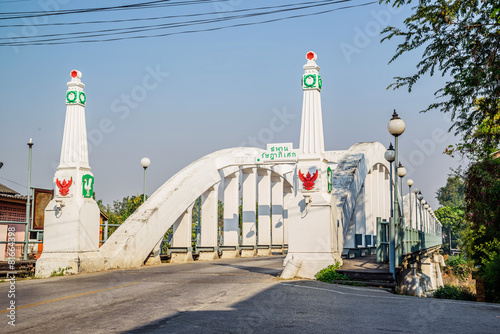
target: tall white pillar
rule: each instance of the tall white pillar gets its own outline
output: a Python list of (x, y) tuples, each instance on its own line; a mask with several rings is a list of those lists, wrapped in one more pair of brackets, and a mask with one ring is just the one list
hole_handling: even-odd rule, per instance
[(240, 201), (239, 194), (239, 172), (236, 172), (224, 178), (224, 216), (223, 235), (222, 258), (230, 258), (239, 257), (239, 205)]
[(201, 195), (201, 230), (199, 260), (203, 261), (208, 260), (213, 260), (218, 258), (218, 196), (219, 192), (218, 191), (220, 183), (218, 183)]
[(283, 229), (283, 180), (278, 174), (272, 177), (271, 195), (272, 209), (272, 233), (271, 237), (272, 247), (279, 249), (283, 251), (284, 246)]
[(271, 255), (271, 184), (271, 180), (270, 171), (266, 169), (259, 169), (258, 172), (258, 239), (258, 255)]
[(193, 261), (192, 254), (192, 214), (193, 204), (173, 223), (173, 234), (171, 248), (171, 263), (184, 263), (189, 261)]
[(294, 173), (294, 194), (288, 203), (288, 252), (285, 261), (284, 273), (288, 273), (293, 263), (300, 263), (300, 267), (294, 275), (306, 278), (313, 278), (318, 271), (338, 261), (342, 262), (341, 255), (339, 251), (337, 227), (337, 202), (333, 195), (328, 192), (328, 168), (324, 154), (324, 143), (320, 92), (322, 88), (322, 80), (319, 74), (319, 67), (316, 63), (317, 55), (311, 51), (306, 54), (307, 62), (303, 67), (304, 71), (302, 78), (303, 97), (302, 120), (298, 160)]
[(68, 272), (74, 273), (96, 271), (104, 269), (104, 262), (99, 253), (99, 231), (100, 215), (98, 206), (93, 197), (94, 178), (89, 165), (85, 115), (86, 94), (83, 90), (85, 85), (80, 81), (82, 74), (74, 69), (71, 73), (72, 80), (67, 83), (68, 89), (66, 93), (66, 117), (61, 152), (60, 163), (53, 179), (55, 191), (54, 198), (47, 206), (45, 210), (44, 235), (44, 250), (36, 265), (36, 275), (40, 277), (46, 277), (59, 268), (69, 268)]
[(304, 74), (302, 81), (303, 91), (303, 102), (300, 141), (300, 153), (304, 155), (323, 153), (324, 151), (324, 141), (320, 93), (322, 86), (322, 80), (319, 74), (319, 67), (316, 63), (316, 54), (310, 51), (307, 55), (308, 62), (303, 66)]
[(257, 192), (257, 175), (256, 168), (250, 168), (242, 170), (242, 188), (243, 192), (242, 205), (242, 250), (241, 257), (251, 257), (256, 255), (256, 241), (257, 237), (256, 214)]

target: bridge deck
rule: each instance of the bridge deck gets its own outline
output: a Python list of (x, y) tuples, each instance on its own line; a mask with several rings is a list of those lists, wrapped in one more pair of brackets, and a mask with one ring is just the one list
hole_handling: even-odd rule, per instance
[(390, 271), (388, 263), (376, 263), (376, 255), (368, 255), (368, 256), (352, 258), (353, 259), (344, 259), (342, 267), (339, 269), (346, 270), (364, 270), (372, 272), (381, 272), (385, 273)]

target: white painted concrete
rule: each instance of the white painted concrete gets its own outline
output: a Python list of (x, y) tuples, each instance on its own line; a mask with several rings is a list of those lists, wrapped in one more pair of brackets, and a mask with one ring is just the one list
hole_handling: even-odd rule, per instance
[[(103, 260), (99, 254), (99, 228), (100, 218), (99, 209), (94, 199), (90, 196), (93, 185), (86, 183), (88, 187), (84, 187), (84, 177), (90, 177), (93, 184), (93, 176), (89, 167), (85, 115), (85, 106), (86, 99), (83, 91), (84, 85), (81, 81), (81, 72), (73, 71), (75, 75), (68, 84), (66, 116), (61, 153), (60, 163), (53, 179), (55, 191), (55, 197), (47, 206), (45, 210), (44, 235), (44, 250), (36, 265), (36, 275), (40, 277), (48, 277), (53, 271), (69, 268), (67, 272), (77, 273), (84, 271), (94, 271), (101, 270), (103, 266)], [(90, 199), (83, 195), (88, 194)]]
[(270, 171), (266, 170), (259, 170), (258, 173), (258, 245), (265, 246), (269, 246), (269, 251), (266, 253), (269, 254), (271, 244), (271, 180)]
[(206, 191), (205, 191), (201, 197), (201, 226), (200, 247), (217, 247), (218, 239), (218, 194), (219, 184), (217, 183)]
[(283, 249), (284, 243), (283, 213), (283, 179), (279, 175), (275, 175), (272, 177), (271, 188), (271, 194), (272, 216), (271, 242), (273, 246), (281, 246)]
[(256, 246), (257, 234), (256, 218), (257, 190), (257, 175), (256, 168), (250, 168), (248, 169), (244, 169), (242, 174), (243, 182), (242, 223), (242, 245), (247, 246)]

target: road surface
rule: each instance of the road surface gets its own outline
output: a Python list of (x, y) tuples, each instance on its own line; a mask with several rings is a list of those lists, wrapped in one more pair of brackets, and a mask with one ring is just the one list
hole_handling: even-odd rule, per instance
[[(0, 283), (1, 327), (1, 333), (367, 333), (500, 333), (500, 305), (394, 295), (380, 289), (332, 285), (326, 283), (306, 280), (281, 280), (277, 278), (281, 268), (283, 256), (222, 260), (184, 264), (167, 264), (140, 268), (15, 282), (15, 298), (8, 298), (10, 282)], [(10, 300), (15, 300), (15, 327), (8, 324), (8, 308)]]

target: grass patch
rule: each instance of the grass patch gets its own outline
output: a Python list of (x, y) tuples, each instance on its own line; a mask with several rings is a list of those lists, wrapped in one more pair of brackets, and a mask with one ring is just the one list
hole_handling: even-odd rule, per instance
[(73, 267), (69, 266), (65, 268), (58, 268), (58, 270), (53, 270), (50, 276), (50, 277), (63, 276)]

